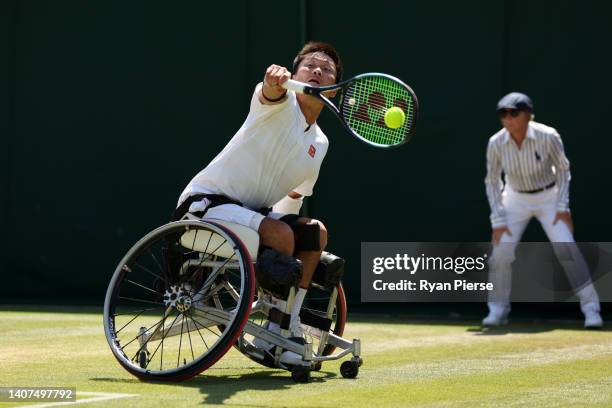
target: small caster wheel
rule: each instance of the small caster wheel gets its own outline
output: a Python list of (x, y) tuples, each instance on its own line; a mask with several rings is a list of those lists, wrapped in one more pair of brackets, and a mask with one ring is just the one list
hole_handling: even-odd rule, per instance
[(144, 369), (145, 368), (147, 367), (148, 362), (148, 358), (147, 353), (145, 350), (141, 350), (138, 355), (138, 362), (140, 367)]
[(346, 361), (342, 363), (340, 367), (340, 371), (341, 375), (345, 378), (355, 378), (358, 374), (359, 370), (359, 366), (358, 362), (354, 361)]
[(312, 369), (314, 371), (320, 371), (322, 367), (322, 363), (320, 362), (316, 362), (318, 363), (315, 363)]
[(306, 383), (309, 381), (310, 377), (310, 372), (309, 368), (296, 366), (291, 372), (291, 376), (294, 382), (299, 383)]
[(356, 357), (352, 360), (357, 362), (359, 367), (361, 367), (363, 363), (363, 359), (360, 357)]

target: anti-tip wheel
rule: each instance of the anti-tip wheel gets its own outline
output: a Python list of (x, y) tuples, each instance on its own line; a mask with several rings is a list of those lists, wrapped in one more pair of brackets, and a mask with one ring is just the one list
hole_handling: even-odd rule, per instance
[(353, 361), (346, 361), (341, 364), (340, 368), (340, 372), (343, 378), (356, 378), (358, 374), (359, 370), (359, 365), (357, 362)]
[(294, 382), (299, 383), (306, 383), (309, 381), (310, 377), (310, 371), (308, 368), (304, 367), (299, 367), (299, 366), (294, 368), (291, 372), (291, 376)]

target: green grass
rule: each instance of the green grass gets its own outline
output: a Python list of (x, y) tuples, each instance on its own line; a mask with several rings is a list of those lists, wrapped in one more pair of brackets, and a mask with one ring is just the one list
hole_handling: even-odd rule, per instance
[[(232, 350), (210, 369), (191, 380), (177, 384), (140, 382), (122, 369), (112, 356), (103, 333), (101, 314), (97, 310), (68, 308), (44, 312), (40, 308), (0, 308), (0, 386), (56, 386), (77, 387), (77, 392), (136, 393), (136, 397), (89, 403), (86, 407), (133, 406), (185, 407), (199, 404), (250, 407), (383, 407), (416, 406), (420, 407), (559, 406), (612, 406), (612, 331), (582, 331), (578, 322), (550, 325), (525, 322), (512, 324), (506, 329), (481, 332), (474, 323), (456, 322), (427, 323), (400, 317), (372, 316), (350, 316), (345, 338), (361, 337), (364, 363), (356, 380), (343, 379), (339, 373), (339, 362), (326, 363), (320, 372), (314, 372), (310, 384), (294, 384), (287, 372), (264, 368)], [(0, 407), (12, 405), (0, 402)]]

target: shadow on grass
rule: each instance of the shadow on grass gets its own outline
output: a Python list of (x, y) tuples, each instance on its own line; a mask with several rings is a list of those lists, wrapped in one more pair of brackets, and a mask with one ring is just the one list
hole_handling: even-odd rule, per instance
[(546, 326), (540, 325), (523, 325), (509, 325), (497, 327), (479, 327), (469, 328), (465, 331), (473, 333), (476, 335), (487, 336), (499, 336), (509, 334), (533, 334), (552, 331), (558, 328), (547, 325)]
[[(509, 333), (535, 333), (560, 329), (563, 330), (574, 330), (585, 331), (582, 319), (564, 319), (552, 318), (554, 319), (523, 317), (510, 318), (510, 325), (491, 328), (485, 328), (480, 325), (482, 317), (474, 318), (468, 318), (464, 316), (449, 316), (445, 317), (433, 315), (375, 314), (349, 314), (347, 322), (348, 328), (353, 323), (358, 323), (388, 325), (460, 326), (469, 326), (466, 331), (494, 335)], [(590, 332), (607, 332), (612, 331), (612, 322), (606, 321), (603, 329), (587, 330)]]
[(596, 329), (586, 329), (583, 327), (581, 322), (571, 321), (544, 321), (534, 320), (529, 322), (511, 323), (505, 326), (493, 327), (480, 327), (468, 328), (466, 332), (472, 332), (476, 335), (491, 336), (497, 336), (511, 334), (532, 334), (552, 331), (557, 330), (572, 330), (593, 333), (605, 333), (607, 336), (607, 333), (612, 332), (612, 328), (607, 327)]
[[(301, 386), (292, 380), (289, 372), (280, 370), (263, 370), (241, 375), (202, 375), (187, 382), (198, 388), (204, 396), (203, 404), (216, 404), (235, 405), (224, 403), (234, 395), (242, 391), (249, 391), (247, 392), (273, 390), (277, 391), (289, 389), (295, 386)], [(320, 383), (336, 377), (336, 374), (329, 372), (319, 372), (312, 375), (309, 383)], [(260, 406), (269, 406), (267, 403)], [(200, 383), (204, 380), (204, 384)]]
[[(267, 391), (271, 390), (278, 391), (302, 385), (293, 381), (289, 372), (284, 370), (268, 369), (260, 370), (258, 366), (256, 371), (244, 374), (233, 374), (211, 373), (227, 370), (237, 370), (233, 368), (212, 368), (206, 371), (206, 374), (201, 374), (187, 381), (174, 383), (162, 382), (143, 382), (137, 379), (111, 378), (92, 378), (91, 381), (134, 384), (139, 383), (166, 384), (172, 387), (196, 388), (203, 396), (202, 404), (220, 404), (234, 406), (241, 406), (241, 404), (233, 404), (225, 402), (242, 391)], [(320, 383), (338, 377), (334, 372), (320, 371), (311, 373), (309, 384)], [(259, 405), (265, 407), (270, 406), (267, 404)], [(247, 406), (258, 406), (250, 403)]]

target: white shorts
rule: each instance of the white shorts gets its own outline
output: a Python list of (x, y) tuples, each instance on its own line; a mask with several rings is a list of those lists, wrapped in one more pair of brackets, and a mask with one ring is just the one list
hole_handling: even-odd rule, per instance
[[(266, 216), (251, 209), (235, 204), (225, 204), (206, 209), (208, 202), (202, 201), (192, 203), (189, 208), (189, 212), (192, 213), (205, 210), (205, 215), (201, 218), (204, 220), (219, 220), (233, 222), (250, 228), (258, 232), (260, 224)], [(271, 212), (267, 216), (273, 219), (279, 219), (286, 214)]]

